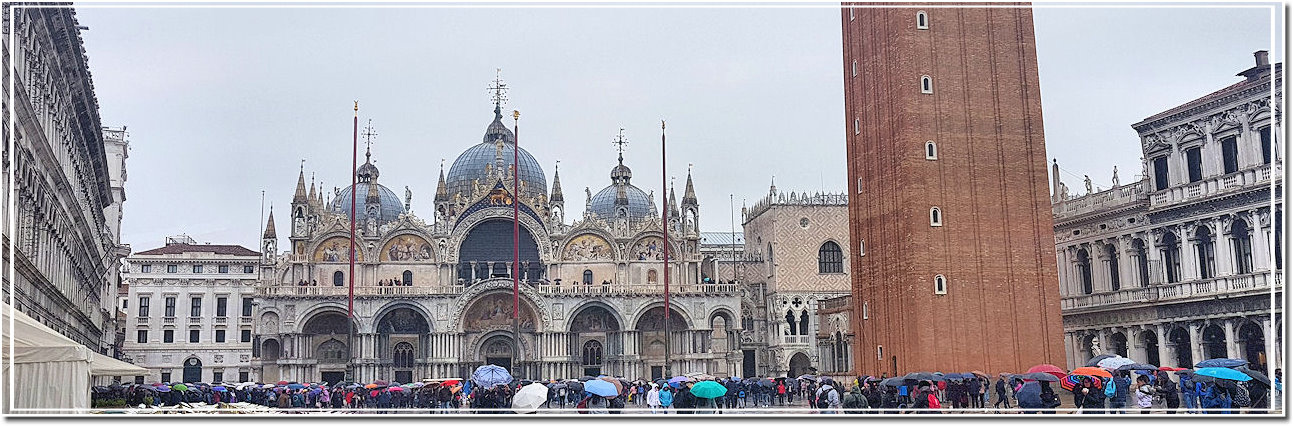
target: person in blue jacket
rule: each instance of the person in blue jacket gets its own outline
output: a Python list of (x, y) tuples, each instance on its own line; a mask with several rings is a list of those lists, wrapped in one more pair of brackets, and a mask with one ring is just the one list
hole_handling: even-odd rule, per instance
[(663, 412), (667, 414), (670, 413), (673, 401), (673, 393), (671, 387), (667, 385), (668, 386), (663, 386), (658, 396), (659, 396), (660, 405)]

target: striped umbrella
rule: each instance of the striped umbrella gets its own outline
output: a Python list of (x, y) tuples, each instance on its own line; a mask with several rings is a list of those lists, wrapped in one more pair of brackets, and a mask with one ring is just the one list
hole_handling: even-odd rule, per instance
[(1071, 391), (1078, 385), (1081, 384), (1082, 379), (1087, 378), (1092, 380), (1099, 387), (1103, 388), (1104, 384), (1101, 377), (1078, 375), (1071, 374), (1066, 376), (1060, 380), (1061, 386), (1064, 390)]

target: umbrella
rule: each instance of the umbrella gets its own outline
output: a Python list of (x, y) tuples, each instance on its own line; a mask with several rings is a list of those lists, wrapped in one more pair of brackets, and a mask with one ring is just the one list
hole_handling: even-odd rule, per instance
[(379, 393), (380, 392), (376, 390), (372, 390), (370, 393), (370, 397), (377, 397), (377, 396)]
[(611, 382), (600, 380), (590, 380), (584, 383), (584, 390), (596, 395), (606, 397), (616, 397), (619, 393)]
[(265, 384), (261, 386), (264, 389), (271, 389), (276, 385), (272, 384)]
[(1237, 367), (1236, 370), (1241, 372), (1251, 377), (1261, 383), (1269, 387), (1271, 386), (1271, 382), (1269, 378), (1265, 375), (1260, 372), (1250, 369), (1246, 367)]
[(365, 384), (364, 387), (366, 389), (375, 389), (378, 387), (380, 387), (375, 383)]
[(702, 398), (714, 398), (727, 394), (727, 389), (719, 383), (712, 381), (702, 381), (692, 386), (691, 393), (696, 396)]
[(1069, 373), (1072, 375), (1093, 376), (1097, 377), (1112, 378), (1112, 374), (1110, 372), (1100, 368), (1094, 367), (1080, 367)]
[(766, 379), (762, 379), (757, 383), (761, 386), (769, 388), (774, 388), (775, 384), (772, 380)]
[(220, 392), (224, 392), (227, 390), (226, 387), (222, 386), (213, 386), (212, 389), (213, 391)]
[(1243, 366), (1248, 364), (1248, 362), (1243, 360), (1238, 359), (1217, 358), (1213, 359), (1205, 360), (1195, 364), (1195, 368), (1201, 368), (1220, 367), (1229, 368)]
[(587, 376), (583, 376), (578, 380), (582, 382), (583, 382), (596, 379), (595, 377), (586, 375)]
[(904, 379), (917, 380), (942, 381), (942, 379), (929, 372), (914, 372), (903, 376)]
[(798, 377), (796, 378), (799, 380), (815, 380), (818, 378), (814, 375), (809, 374), (805, 374)]
[(1146, 370), (1154, 371), (1158, 369), (1157, 368), (1148, 364), (1137, 363), (1133, 363), (1120, 366), (1115, 371), (1123, 371)]
[(535, 412), (540, 405), (547, 401), (548, 390), (545, 385), (536, 383), (524, 386), (512, 397), (512, 407), (515, 412), (524, 414)]
[(1069, 374), (1065, 370), (1061, 368), (1051, 364), (1043, 364), (1039, 365), (1036, 365), (1030, 368), (1026, 373), (1043, 372), (1055, 375), (1058, 379), (1066, 376)]
[(602, 377), (597, 380), (605, 381), (612, 384), (615, 389), (617, 395), (623, 392), (624, 388), (623, 384), (619, 381), (613, 378), (609, 377)]
[[(1101, 386), (1102, 382), (1100, 377), (1096, 377), (1085, 375), (1068, 375), (1060, 380), (1061, 386), (1064, 390), (1072, 391), (1076, 385), (1080, 384), (1082, 379), (1085, 378), (1093, 379), (1096, 385)], [(1091, 369), (1096, 367), (1087, 367)]]
[(880, 382), (881, 385), (895, 387), (904, 385), (905, 381), (904, 377), (900, 376), (895, 377), (887, 378)]
[(1060, 381), (1061, 379), (1052, 374), (1044, 372), (1036, 372), (1032, 373), (1027, 373), (1018, 377), (1028, 380), (1051, 382)]
[(987, 379), (989, 376), (985, 373), (979, 370), (974, 370), (970, 372), (970, 374), (982, 377)]
[(452, 386), (457, 385), (460, 383), (460, 379), (451, 379), (443, 382), (440, 384), (447, 386)]
[(943, 379), (948, 380), (958, 380), (967, 378), (967, 377), (959, 373), (947, 373), (943, 375)]
[(689, 377), (681, 376), (676, 376), (672, 378), (667, 381), (672, 384), (674, 383), (685, 382), (691, 379), (687, 378)]
[(298, 390), (306, 387), (305, 386), (305, 385), (298, 383), (292, 383), (286, 386), (289, 389), (294, 390)]
[(159, 392), (170, 392), (171, 388), (167, 386), (163, 385), (159, 385), (153, 389)]
[(382, 380), (378, 380), (373, 382), (374, 383), (380, 386), (385, 386), (389, 385), (389, 382)]
[(173, 389), (179, 391), (186, 391), (190, 388), (184, 384), (176, 384), (170, 387)]
[(1105, 354), (1101, 354), (1103, 355), (1098, 355), (1090, 359), (1084, 366), (1094, 367), (1098, 366), (1100, 361), (1109, 358), (1115, 357), (1115, 355)]
[(504, 368), (493, 364), (489, 364), (477, 368), (472, 376), (472, 380), (477, 384), (488, 388), (498, 384), (507, 384), (512, 382), (513, 378), (509, 372)]
[(1186, 370), (1185, 368), (1177, 368), (1165, 366), (1163, 367), (1159, 367), (1158, 370), (1161, 371), (1165, 371), (1170, 372)]
[(1240, 381), (1248, 381), (1253, 379), (1253, 378), (1240, 371), (1228, 368), (1214, 367), (1209, 367), (1205, 368), (1201, 368), (1195, 371), (1195, 375), (1224, 379)]
[(279, 386), (283, 386), (289, 384), (289, 382), (285, 381), (279, 381), (276, 383), (275, 384)]
[(1110, 357), (1098, 361), (1097, 366), (1108, 370), (1113, 370), (1119, 368), (1120, 366), (1137, 363), (1135, 361), (1125, 357)]

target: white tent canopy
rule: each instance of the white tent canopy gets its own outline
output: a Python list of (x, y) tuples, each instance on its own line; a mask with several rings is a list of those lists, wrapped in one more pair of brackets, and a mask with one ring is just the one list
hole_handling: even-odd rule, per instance
[(89, 408), (90, 380), (93, 375), (113, 376), (146, 374), (148, 370), (97, 353), (4, 303), (1, 303), (3, 340), (0, 344), (3, 348), (4, 376), (3, 384), (4, 390), (3, 405), (5, 414), (19, 414), (80, 413)]

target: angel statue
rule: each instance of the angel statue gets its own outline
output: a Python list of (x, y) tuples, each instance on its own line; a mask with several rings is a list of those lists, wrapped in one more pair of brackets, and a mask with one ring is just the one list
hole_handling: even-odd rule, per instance
[(412, 192), (407, 185), (405, 188), (405, 207), (406, 211), (411, 211), (411, 204)]

